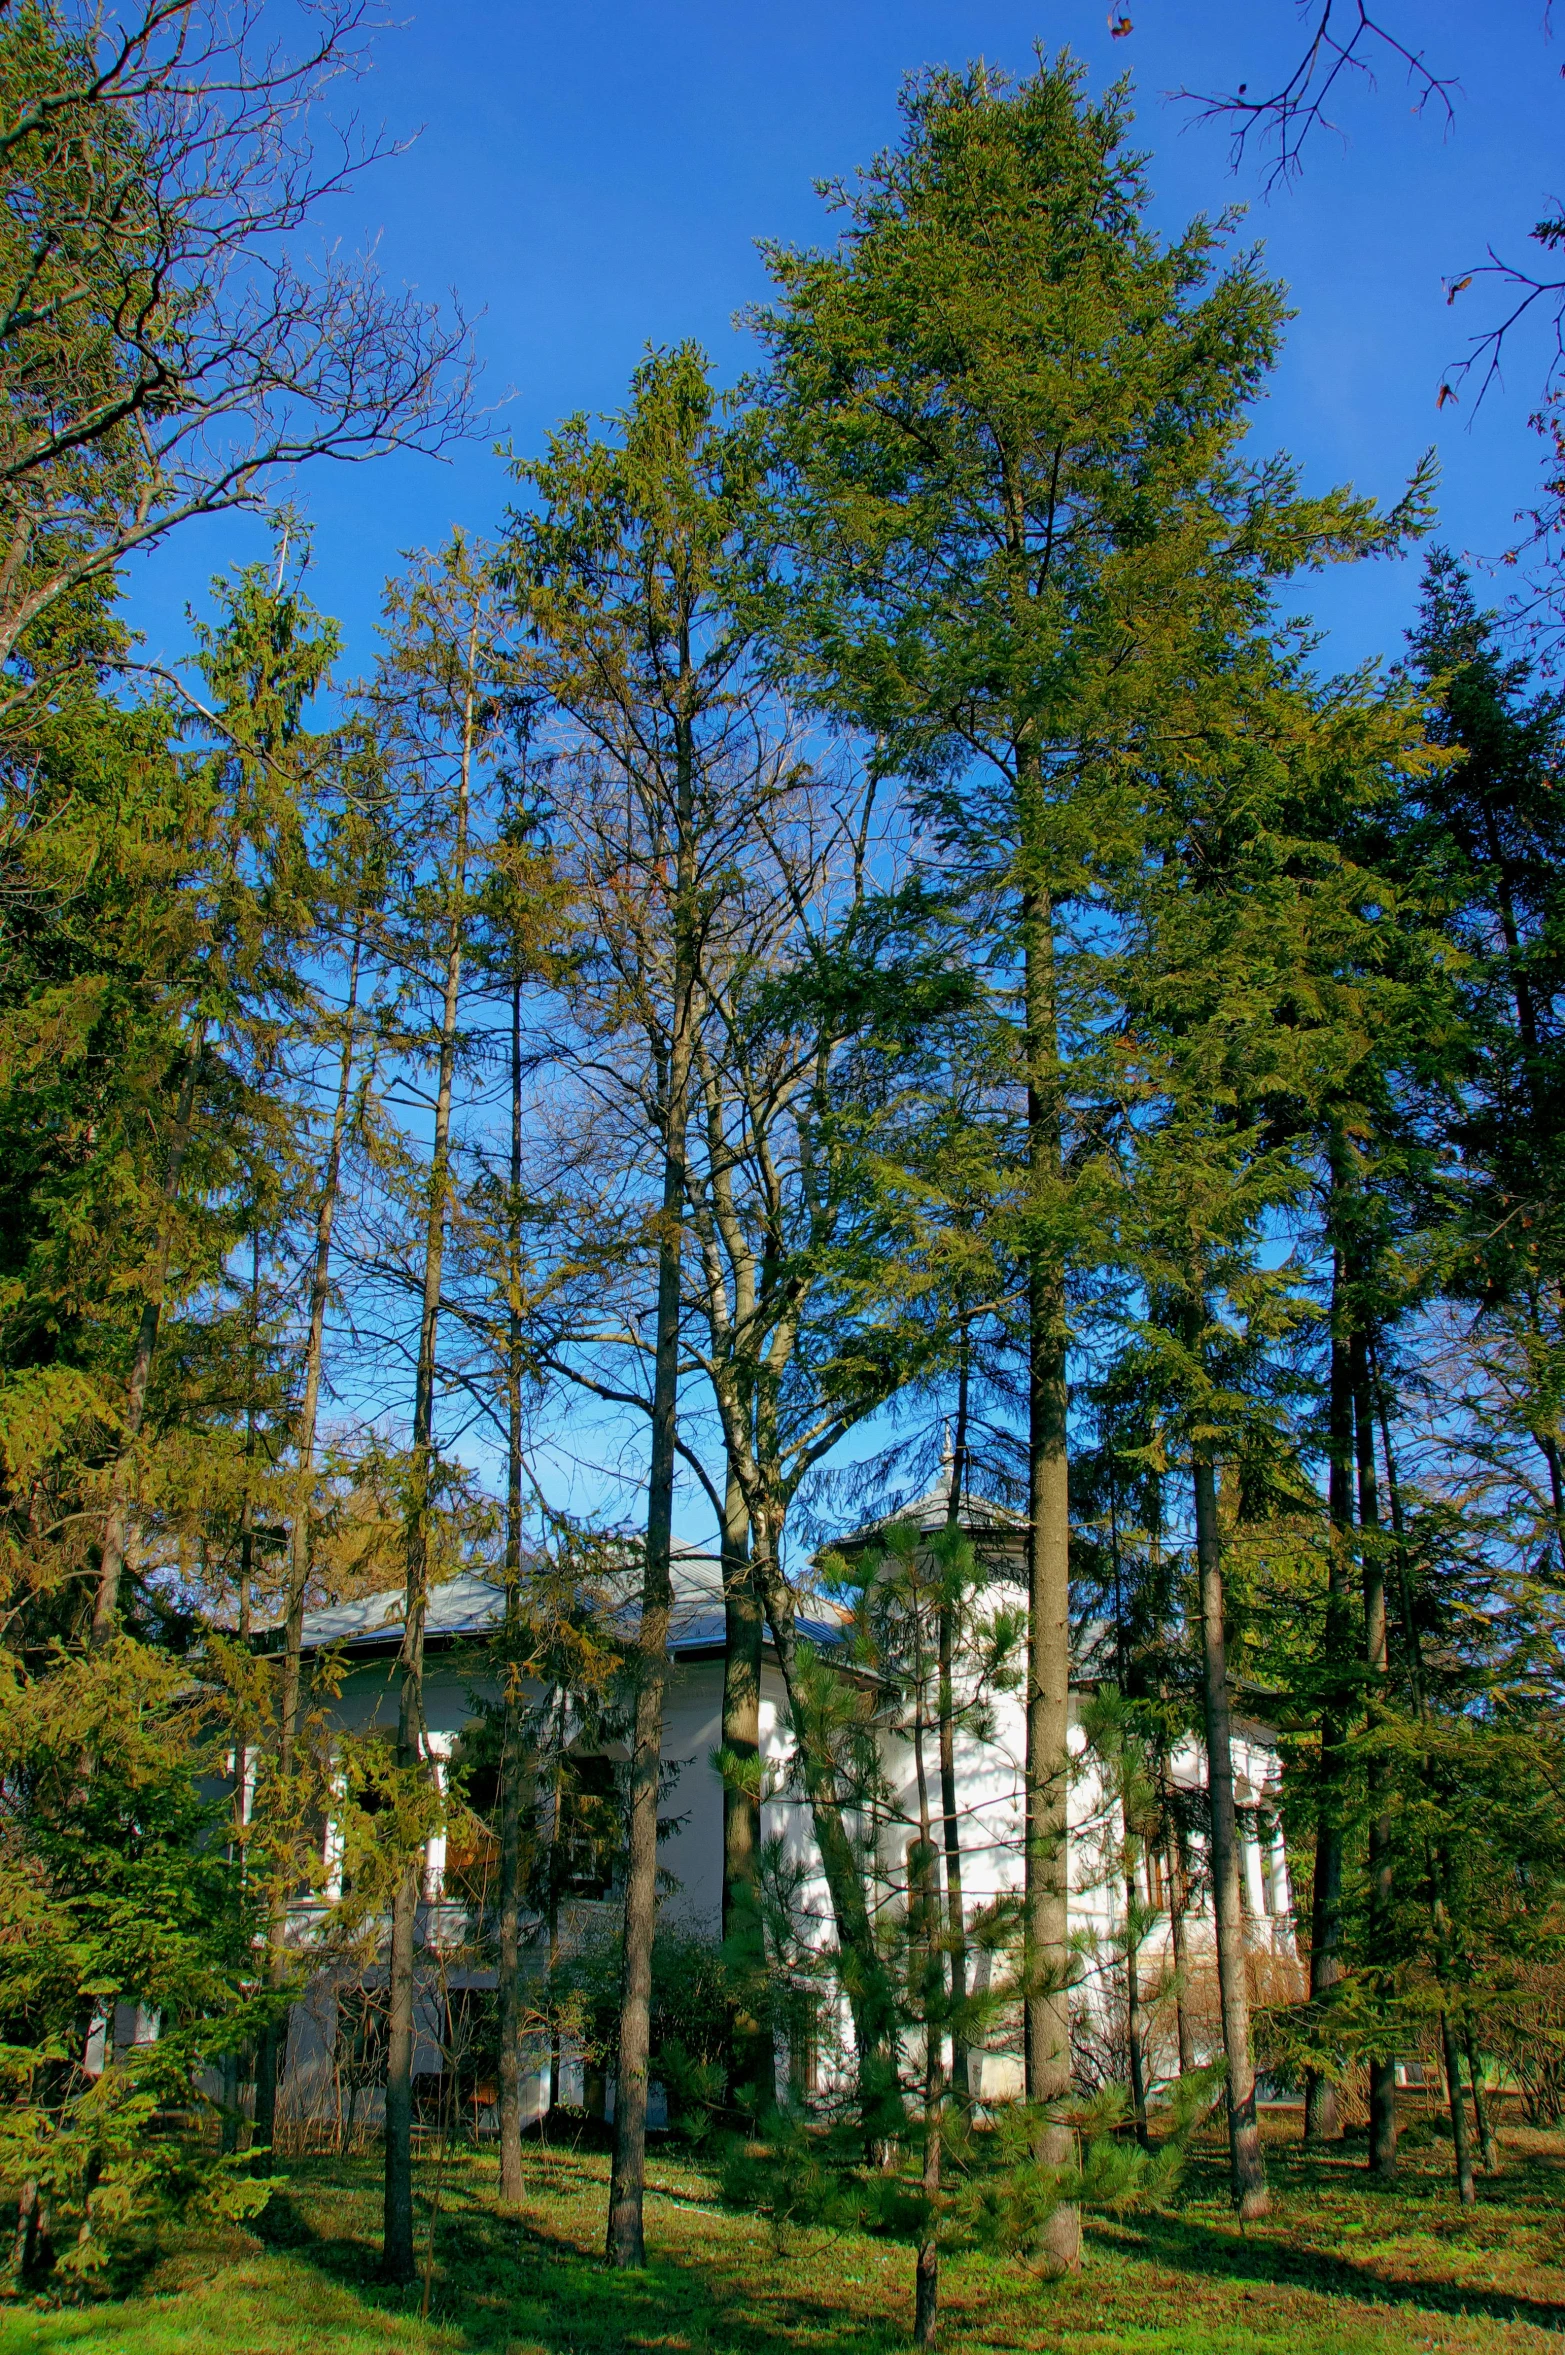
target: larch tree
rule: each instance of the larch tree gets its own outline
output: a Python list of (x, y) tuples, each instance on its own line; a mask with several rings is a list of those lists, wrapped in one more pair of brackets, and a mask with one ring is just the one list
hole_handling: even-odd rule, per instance
[[(754, 435), (713, 390), (702, 354), (690, 345), (650, 355), (634, 376), (629, 405), (602, 436), (577, 417), (553, 434), (546, 458), (518, 469), (531, 503), (513, 516), (505, 563), (519, 619), (534, 648), (527, 682), (555, 706), (567, 752), (555, 790), (554, 843), (575, 908), (578, 968), (570, 1020), (586, 1044), (577, 1068), (607, 1081), (619, 1119), (629, 1115), (632, 1167), (648, 1166), (641, 1242), (657, 1268), (647, 1409), (651, 1443), (635, 1686), (614, 2151), (606, 2245), (611, 2264), (641, 2266), (658, 1799), (671, 1586), (670, 1568), (678, 1434), (680, 1291), (699, 959), (703, 928), (722, 889), (733, 842), (724, 807), (725, 765), (749, 733), (753, 689), (750, 633), (736, 624), (728, 582), (749, 563), (756, 521)], [(614, 1042), (635, 1043), (628, 1073), (614, 1062)]]
[[(501, 607), (484, 552), (457, 534), (438, 558), (426, 558), (388, 591), (384, 651), (367, 708), (382, 758), (398, 785), (405, 812), (399, 952), (414, 985), (429, 1001), (428, 1027), (411, 1042), (434, 1066), (430, 1136), (405, 1274), (417, 1311), (413, 1407), (407, 1477), (404, 1598), (397, 1747), (397, 1768), (412, 1782), (434, 1774), (424, 1726), (423, 1653), (441, 1482), (436, 1414), (446, 1246), (455, 1187), (453, 1126), (464, 982), (473, 912), (471, 875), (481, 784), (498, 742)], [(423, 1894), (418, 1847), (410, 1842), (395, 1878), (391, 1917), (383, 2266), (388, 2279), (405, 2283), (414, 2271), (411, 2139), (418, 1908)]]
[[(1070, 1666), (1067, 1274), (1103, 1253), (1100, 1190), (1076, 1115), (1095, 1090), (1104, 1007), (1090, 916), (1109, 879), (1142, 856), (1136, 764), (1148, 745), (1188, 726), (1205, 649), (1258, 611), (1266, 576), (1363, 549), (1385, 536), (1365, 506), (1340, 495), (1305, 503), (1285, 462), (1245, 463), (1238, 449), (1281, 334), (1283, 298), (1246, 257), (1221, 265), (1223, 230), (1202, 220), (1167, 245), (1150, 231), (1142, 162), (1129, 149), (1126, 89), (1089, 102), (1080, 67), (1065, 58), (1012, 87), (980, 68), (929, 74), (906, 89), (902, 141), (834, 197), (848, 224), (833, 252), (767, 249), (777, 297), (758, 323), (768, 350), (791, 566), (775, 594), (777, 626), (796, 671), (826, 707), (874, 732), (882, 767), (912, 777), (944, 857), (989, 892), (997, 958), (1014, 1017), (1013, 1084), (1027, 1108), (1016, 1229), (1026, 1269), (1031, 1644), (1027, 1703), (1027, 2086), (1039, 2116), (1040, 2153), (1067, 2162), (1070, 2130), (1050, 2114), (1069, 2094), (1069, 1934), (1066, 1853)], [(1067, 2207), (1049, 2222), (1045, 2254), (1062, 2267), (1078, 2262), (1079, 2222)]]

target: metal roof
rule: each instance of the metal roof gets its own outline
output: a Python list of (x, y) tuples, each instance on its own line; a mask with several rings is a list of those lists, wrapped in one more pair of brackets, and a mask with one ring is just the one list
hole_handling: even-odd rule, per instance
[[(675, 1541), (671, 1566), (674, 1596), (669, 1649), (675, 1655), (721, 1650), (726, 1640), (720, 1558), (687, 1542)], [(400, 1587), (306, 1613), (301, 1642), (306, 1653), (326, 1649), (371, 1650), (401, 1643), (405, 1592)], [(482, 1637), (504, 1620), (504, 1586), (476, 1572), (464, 1572), (430, 1590), (425, 1629), (426, 1646), (441, 1646)], [(820, 1645), (840, 1643), (847, 1614), (824, 1596), (801, 1594), (795, 1628), (800, 1636)], [(639, 1621), (640, 1597), (628, 1577), (629, 1590), (611, 1614), (625, 1636), (632, 1636)]]

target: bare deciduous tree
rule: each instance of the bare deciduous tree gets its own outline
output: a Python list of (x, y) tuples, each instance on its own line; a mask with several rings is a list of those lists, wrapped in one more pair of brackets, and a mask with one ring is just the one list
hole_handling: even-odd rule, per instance
[[(12, 660), (30, 631), (77, 591), (194, 515), (262, 506), (289, 472), (310, 457), (365, 458), (397, 447), (436, 450), (467, 427), (472, 367), (465, 324), (405, 290), (389, 290), (367, 258), (327, 249), (313, 261), (300, 257), (298, 233), (395, 143), (323, 114), (328, 87), (359, 72), (380, 15), (363, 0), (332, 0), (297, 11), (298, 44), (281, 45), (262, 1), (141, 0), (129, 7), (8, 10), (0, 35), (0, 440), (0, 656)], [(0, 717), (30, 690), (21, 679), (0, 702)]]

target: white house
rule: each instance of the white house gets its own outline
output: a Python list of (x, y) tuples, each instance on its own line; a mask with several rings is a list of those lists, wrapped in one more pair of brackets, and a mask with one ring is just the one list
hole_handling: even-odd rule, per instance
[[(712, 1758), (720, 1743), (724, 1634), (720, 1563), (715, 1555), (683, 1543), (676, 1548), (663, 1756), (676, 1777), (667, 1810), (674, 1823), (660, 1848), (664, 1919), (716, 1936), (721, 1912), (723, 1790)], [(1109, 2035), (1124, 2006), (1124, 1878), (1104, 1861), (1117, 1854), (1118, 1816), (1081, 1735), (1080, 1710), (1095, 1673), (1085, 1658), (1072, 1716), (1071, 1869), (1073, 1935), (1080, 1951), (1082, 2022)], [(991, 1694), (983, 1733), (959, 1732), (956, 1758), (965, 1905), (973, 1912), (1020, 1885), (1024, 1719), (1020, 1692)], [(1251, 1945), (1262, 1979), (1297, 1972), (1285, 1856), (1276, 1822), (1278, 1754), (1267, 1728), (1238, 1720), (1235, 1749)], [(426, 1638), (425, 1710), (430, 1756), (439, 1772), (488, 1688), (475, 1643), (504, 1613), (500, 1588), (468, 1574), (431, 1593)], [(313, 1612), (304, 1623), (307, 1655), (333, 1651), (347, 1668), (329, 1716), (345, 1732), (396, 1731), (402, 1598), (399, 1591)], [(341, 1974), (323, 1970), (293, 2011), (279, 2100), (284, 2125), (328, 2127), (343, 2116), (344, 2050), (351, 2045), (354, 2017)], [(802, 1934), (828, 1943), (831, 1917), (806, 1801), (789, 1778), (791, 1746), (781, 1673), (769, 1642), (763, 1657), (759, 1731), (766, 1776), (761, 1828), (797, 1865)], [(467, 1912), (448, 1886), (444, 1839), (430, 1841), (425, 1880), (426, 2019), (414, 2068), (437, 2078), (449, 2039), (439, 2034), (435, 2008), (493, 1982), (493, 1974), (455, 1964), (466, 1937)], [(1140, 1866), (1140, 1899), (1156, 1916), (1141, 1953), (1139, 1980), (1155, 2037), (1172, 2049), (1168, 2002), (1174, 1885), (1156, 1858)], [(1021, 1575), (1022, 1535), (1014, 1514), (973, 1496), (960, 1515), (999, 1588)], [(1195, 1982), (1210, 1977), (1210, 1902), (1199, 1889), (1186, 1915), (1186, 1992), (1195, 2012), (1198, 2050), (1215, 2042), (1215, 2006)], [(568, 2051), (557, 2059), (562, 2082), (551, 2088), (546, 2057), (524, 2091), (528, 2115), (537, 2116), (555, 2099), (580, 2102), (588, 2088)], [(584, 1892), (570, 1903), (564, 1932), (574, 1940), (613, 1935), (618, 1908), (608, 1895)], [(974, 2093), (992, 2100), (1020, 2090), (1020, 2060), (1003, 2047), (975, 2057)], [(824, 1648), (840, 1642), (844, 1614), (825, 1596), (802, 1597), (797, 1631)], [(912, 1753), (906, 1740), (889, 1728), (882, 1737), (884, 1777), (912, 1816)], [(291, 1937), (307, 1949), (334, 1894), (335, 1829), (326, 1826), (326, 1897), (298, 1907)], [(950, 1475), (897, 1517), (930, 1531), (947, 1521)], [(882, 1849), (883, 1895), (895, 1902), (905, 1865), (906, 1830), (891, 1822)], [(1176, 1782), (1198, 1792), (1205, 1772), (1199, 1745), (1186, 1741), (1171, 1762)], [(361, 2119), (379, 2106), (373, 2091), (356, 2098)], [(874, 1542), (869, 1529), (843, 1542), (850, 1549)]]

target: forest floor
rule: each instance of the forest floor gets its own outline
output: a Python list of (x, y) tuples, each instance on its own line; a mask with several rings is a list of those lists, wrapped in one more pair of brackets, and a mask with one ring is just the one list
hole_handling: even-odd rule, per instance
[[(788, 2232), (719, 2208), (710, 2176), (669, 2152), (651, 2161), (646, 2272), (612, 2275), (600, 2263), (608, 2162), (599, 2152), (530, 2146), (524, 2207), (500, 2212), (495, 2157), (466, 2151), (446, 2160), (427, 2285), (396, 2294), (375, 2281), (380, 2181), (376, 2157), (298, 2159), (258, 2230), (187, 2235), (171, 2243), (121, 2294), (76, 2307), (0, 2305), (0, 2350), (15, 2355), (468, 2355), (853, 2355), (908, 2346), (912, 2263), (908, 2249), (859, 2236)], [(1173, 2197), (1155, 2208), (1090, 2226), (1084, 2270), (1066, 2283), (1039, 2283), (1019, 2267), (976, 2256), (948, 2256), (942, 2268), (942, 2346), (954, 2355), (1336, 2355), (1412, 2355), (1413, 2350), (1559, 2353), (1565, 2328), (1565, 2136), (1510, 2133), (1501, 2177), (1481, 2182), (1477, 2212), (1464, 2220), (1453, 2199), (1447, 2144), (1407, 2151), (1394, 2188), (1370, 2185), (1359, 2148), (1320, 2162), (1272, 2141), (1273, 2215), (1244, 2231), (1231, 2218), (1219, 2152), (1198, 2149)], [(420, 2263), (430, 2220), (420, 2198)]]

